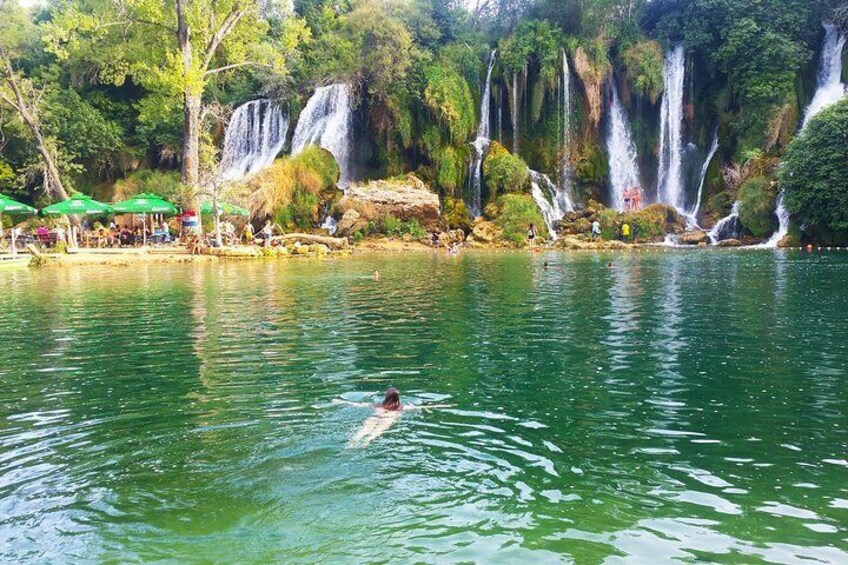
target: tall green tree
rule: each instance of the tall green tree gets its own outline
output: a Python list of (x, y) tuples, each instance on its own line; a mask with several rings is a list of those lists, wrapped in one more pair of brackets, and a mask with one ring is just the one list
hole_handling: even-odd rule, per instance
[(0, 0), (0, 101), (14, 109), (31, 133), (34, 143), (43, 163), (45, 186), (58, 198), (64, 200), (68, 198), (68, 194), (63, 183), (53, 141), (45, 134), (40, 117), (40, 103), (44, 89), (39, 87), (20, 67), (19, 62), (38, 47), (32, 44), (38, 42), (39, 32), (26, 13), (17, 3)]
[(203, 97), (211, 83), (224, 73), (250, 68), (262, 68), (283, 74), (286, 69), (286, 58), (308, 34), (301, 20), (289, 18), (283, 34), (276, 38), (268, 38), (268, 23), (264, 16), (268, 12), (278, 13), (283, 9), (273, 2), (254, 0), (94, 0), (83, 2), (68, 0), (60, 5), (52, 21), (50, 37), (53, 50), (61, 57), (73, 57), (84, 61), (95, 69), (99, 80), (122, 84), (129, 76), (164, 101), (178, 100), (182, 108), (183, 130), (181, 177), (184, 185), (193, 186), (200, 182), (202, 125), (204, 114)]

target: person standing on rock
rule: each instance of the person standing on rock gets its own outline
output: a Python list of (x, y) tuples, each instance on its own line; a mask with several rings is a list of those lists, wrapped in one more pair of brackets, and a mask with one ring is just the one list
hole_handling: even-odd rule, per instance
[(268, 220), (262, 230), (263, 238), (263, 243), (264, 247), (271, 247), (271, 240), (273, 232), (273, 228), (272, 224), (270, 220)]
[(629, 224), (625, 222), (621, 227), (621, 231), (622, 239), (625, 242), (629, 242), (631, 233), (631, 229)]
[(601, 228), (599, 220), (595, 219), (591, 225), (591, 230), (590, 239), (595, 240), (596, 238), (600, 238), (601, 232)]
[(529, 246), (532, 248), (534, 247), (537, 233), (536, 227), (534, 223), (530, 223), (528, 233)]

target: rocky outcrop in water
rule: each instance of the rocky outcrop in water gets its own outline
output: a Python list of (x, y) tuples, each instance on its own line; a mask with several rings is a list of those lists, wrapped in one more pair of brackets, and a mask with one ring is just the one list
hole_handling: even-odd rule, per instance
[(376, 220), (390, 215), (405, 222), (416, 218), (426, 230), (436, 229), (441, 217), (440, 202), (437, 194), (431, 192), (423, 182), (412, 174), (400, 179), (382, 180), (351, 184), (337, 205), (337, 209), (346, 216), (351, 209), (359, 214), (359, 219), (366, 221)]
[(705, 231), (692, 231), (690, 232), (685, 232), (679, 236), (679, 243), (683, 245), (691, 245), (710, 244), (710, 237)]

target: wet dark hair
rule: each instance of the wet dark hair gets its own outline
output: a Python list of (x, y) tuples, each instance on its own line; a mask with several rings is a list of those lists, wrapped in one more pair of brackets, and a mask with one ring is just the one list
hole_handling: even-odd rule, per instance
[(388, 410), (397, 410), (401, 408), (400, 394), (398, 389), (394, 387), (389, 387), (386, 391), (384, 399), (380, 405), (381, 408)]

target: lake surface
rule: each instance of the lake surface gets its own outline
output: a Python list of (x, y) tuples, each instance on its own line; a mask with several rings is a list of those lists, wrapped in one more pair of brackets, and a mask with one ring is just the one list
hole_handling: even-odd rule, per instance
[[(189, 562), (655, 563), (677, 561), (848, 563), (848, 253), (661, 251), (644, 253), (486, 254), (363, 257), (341, 260), (0, 271), (0, 562)], [(337, 403), (338, 399), (375, 402), (388, 385), (398, 386), (408, 403), (452, 404), (451, 408), (405, 412), (394, 426), (364, 449), (345, 446), (372, 410)]]

